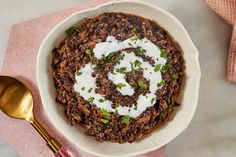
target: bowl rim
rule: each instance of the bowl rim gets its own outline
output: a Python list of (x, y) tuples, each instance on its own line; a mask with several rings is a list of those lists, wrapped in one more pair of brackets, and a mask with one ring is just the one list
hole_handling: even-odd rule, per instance
[[(98, 5), (94, 7), (86, 9), (83, 9), (72, 14), (54, 26), (52, 30), (48, 33), (41, 43), (39, 48), (38, 51), (36, 62), (36, 79), (39, 90), (41, 101), (42, 99), (42, 105), (48, 119), (60, 134), (61, 134), (69, 141), (78, 148), (85, 152), (89, 153), (93, 155), (105, 157), (113, 157), (120, 156), (122, 155), (115, 155), (99, 154), (101, 153), (91, 151), (87, 149), (83, 146), (79, 146), (72, 140), (65, 135), (62, 131), (58, 130), (58, 127), (54, 125), (53, 121), (50, 117), (47, 110), (46, 109), (45, 100), (42, 96), (43, 89), (42, 88), (40, 78), (40, 70), (38, 70), (40, 66), (40, 56), (43, 48), (48, 39), (60, 25), (64, 24), (65, 23), (70, 19), (79, 14), (84, 13), (90, 11), (94, 11), (102, 7), (108, 6), (120, 3), (135, 3), (140, 4), (153, 9), (157, 10), (170, 17), (174, 22), (180, 26), (180, 28), (184, 34), (184, 35), (188, 41), (188, 44), (192, 46), (191, 47), (196, 58), (196, 64), (195, 66), (197, 74), (196, 79), (195, 86), (196, 90), (195, 92), (196, 94), (193, 101), (193, 107), (191, 111), (191, 114), (187, 119), (184, 126), (182, 126), (182, 129), (175, 134), (175, 135), (170, 138), (169, 137), (162, 143), (162, 147), (168, 143), (179, 135), (186, 129), (194, 115), (197, 106), (199, 91), (201, 73), (199, 61), (199, 53), (193, 42), (190, 37), (182, 23), (173, 15), (165, 10), (161, 8), (139, 0), (112, 0), (114, 1), (109, 1)], [(155, 146), (157, 147), (152, 147), (148, 149), (140, 150), (135, 151), (135, 152), (123, 155), (121, 156), (124, 157), (128, 157), (142, 154), (153, 151), (159, 148), (162, 148), (159, 146)]]

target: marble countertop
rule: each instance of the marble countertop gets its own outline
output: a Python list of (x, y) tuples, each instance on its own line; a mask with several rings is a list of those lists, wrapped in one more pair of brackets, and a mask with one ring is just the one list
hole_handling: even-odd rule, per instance
[[(211, 10), (208, 7), (203, 0), (146, 0), (142, 0), (158, 6), (162, 7), (177, 17), (182, 22), (199, 51), (200, 55), (200, 63), (202, 71), (202, 75), (198, 107), (193, 119), (188, 127), (183, 133), (168, 144), (167, 153), (167, 157), (223, 157), (234, 157), (236, 153), (236, 127), (235, 123), (236, 115), (236, 84), (231, 84), (227, 82), (225, 78), (226, 70), (227, 53), (230, 42), (231, 32), (231, 27), (227, 24)], [(23, 0), (19, 1), (0, 0), (0, 7), (1, 12), (0, 17), (0, 68), (4, 57), (11, 26), (14, 24), (40, 16), (45, 15), (86, 2), (86, 0), (39, 0)], [(12, 149), (7, 146), (7, 144), (0, 140), (0, 148), (1, 156), (6, 157), (19, 157)]]

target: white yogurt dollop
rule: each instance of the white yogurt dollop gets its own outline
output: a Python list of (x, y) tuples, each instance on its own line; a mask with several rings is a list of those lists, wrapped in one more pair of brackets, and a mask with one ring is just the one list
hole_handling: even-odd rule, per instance
[[(126, 107), (121, 105), (114, 110), (111, 106), (112, 102), (110, 100), (106, 100), (102, 95), (95, 93), (96, 85), (96, 79), (90, 75), (92, 74), (94, 65), (89, 63), (79, 70), (76, 76), (76, 83), (74, 86), (74, 90), (79, 93), (86, 100), (93, 103), (99, 108), (104, 109), (109, 112), (113, 112), (117, 111), (119, 115), (127, 115), (133, 118), (137, 117), (141, 114), (149, 107), (154, 105), (156, 101), (155, 98), (155, 93), (161, 86), (162, 78), (160, 70), (166, 63), (167, 59), (162, 57), (161, 56), (161, 52), (159, 48), (149, 40), (145, 38), (133, 40), (132, 38), (127, 39), (123, 41), (118, 41), (112, 36), (108, 36), (106, 42), (97, 43), (93, 51), (96, 58), (100, 59), (104, 56), (107, 56), (111, 53), (118, 51), (122, 51), (124, 57), (119, 64), (115, 65), (113, 71), (108, 73), (108, 79), (112, 81), (117, 86), (117, 90), (123, 95), (127, 95), (132, 96), (134, 93), (134, 89), (126, 82), (124, 73), (127, 72), (132, 71), (132, 67), (135, 70), (139, 68), (143, 68), (143, 75), (146, 79), (150, 81), (149, 87), (150, 93), (145, 95), (140, 95), (137, 101), (137, 108), (134, 104), (132, 107)], [(128, 48), (140, 48), (144, 51), (144, 55), (151, 57), (155, 62), (155, 66), (153, 66), (139, 57), (134, 54), (134, 52), (130, 53), (124, 51)], [(119, 69), (123, 69), (123, 71), (119, 73)], [(137, 65), (134, 63), (140, 63)]]

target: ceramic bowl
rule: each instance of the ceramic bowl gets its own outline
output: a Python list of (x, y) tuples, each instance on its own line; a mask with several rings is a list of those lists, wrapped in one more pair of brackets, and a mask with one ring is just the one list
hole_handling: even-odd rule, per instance
[[(190, 122), (194, 114), (197, 105), (200, 79), (201, 74), (200, 69), (198, 56), (199, 54), (183, 25), (172, 15), (166, 11), (160, 8), (135, 0), (125, 0), (121, 1), (114, 1), (103, 4), (96, 7), (74, 13), (70, 16), (54, 27), (46, 37), (40, 46), (37, 58), (37, 81), (44, 109), (48, 118), (57, 130), (63, 134), (63, 135), (80, 149), (97, 156), (118, 157), (132, 156), (149, 152), (158, 149), (172, 140), (182, 132), (183, 132)], [(104, 12), (110, 12), (108, 11), (117, 12), (132, 13), (138, 15), (154, 20), (161, 26), (169, 32), (169, 33), (182, 49), (186, 68), (186, 82), (182, 97), (181, 106), (178, 111), (173, 120), (165, 124), (165, 125), (148, 136), (137, 142), (121, 144), (106, 142), (100, 143), (96, 142), (95, 139), (86, 135), (77, 127), (71, 126), (65, 116), (63, 107), (55, 103), (55, 90), (51, 73), (52, 50), (65, 36), (64, 31), (85, 18), (92, 17)]]

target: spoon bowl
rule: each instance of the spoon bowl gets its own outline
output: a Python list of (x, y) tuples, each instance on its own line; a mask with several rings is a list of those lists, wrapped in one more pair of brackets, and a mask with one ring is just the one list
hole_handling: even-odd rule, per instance
[(33, 98), (31, 93), (29, 89), (22, 83), (14, 78), (7, 76), (0, 76), (0, 109), (6, 114), (11, 117), (19, 119), (24, 119), (32, 123), (34, 118), (33, 117)]
[(53, 151), (56, 157), (71, 157), (68, 153), (61, 145), (57, 140), (51, 137), (48, 133), (40, 124), (35, 118), (33, 115), (33, 106), (34, 102), (33, 100), (33, 96), (29, 88), (21, 82), (18, 80), (12, 77), (8, 76), (0, 76), (0, 109), (7, 115), (13, 118), (19, 119), (23, 119), (31, 123), (34, 127), (40, 134), (45, 140), (50, 149)]

